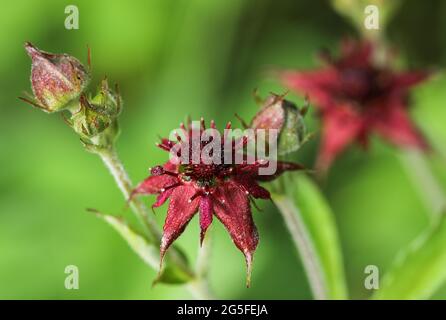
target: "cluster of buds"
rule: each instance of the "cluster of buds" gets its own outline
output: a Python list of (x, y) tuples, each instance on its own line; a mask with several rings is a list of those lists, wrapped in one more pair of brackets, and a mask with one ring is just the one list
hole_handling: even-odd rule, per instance
[(101, 84), (97, 94), (93, 97), (88, 97), (84, 94), (81, 95), (79, 101), (79, 109), (73, 112), (70, 119), (66, 120), (69, 124), (81, 137), (83, 142), (87, 142), (101, 136), (102, 139), (101, 144), (107, 144), (114, 141), (104, 141), (102, 140), (110, 138), (114, 139), (117, 134), (117, 117), (120, 113), (122, 105), (117, 85), (114, 91), (110, 90), (107, 79), (104, 79)]
[(118, 133), (117, 118), (121, 110), (122, 102), (117, 86), (114, 91), (110, 89), (106, 78), (102, 81), (96, 94), (92, 95), (86, 93), (90, 81), (90, 54), (88, 54), (88, 69), (76, 58), (66, 54), (54, 54), (42, 51), (26, 41), (25, 48), (32, 61), (31, 81), (34, 98), (19, 98), (24, 101), (48, 113), (69, 112), (69, 117), (64, 116), (67, 123), (81, 138), (86, 145), (105, 147), (112, 144)]

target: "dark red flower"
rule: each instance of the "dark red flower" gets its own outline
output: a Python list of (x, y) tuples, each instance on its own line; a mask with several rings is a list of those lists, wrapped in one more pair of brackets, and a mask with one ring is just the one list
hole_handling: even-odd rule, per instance
[(304, 94), (308, 94), (316, 102), (322, 122), (322, 139), (318, 162), (319, 168), (326, 170), (338, 154), (348, 145), (356, 141), (366, 148), (370, 133), (376, 133), (391, 143), (404, 147), (416, 147), (422, 149), (428, 149), (426, 141), (410, 120), (408, 112), (408, 89), (428, 78), (428, 73), (423, 71), (397, 72), (384, 65), (380, 65), (374, 61), (374, 53), (375, 47), (369, 42), (356, 42), (348, 39), (341, 44), (341, 56), (337, 59), (333, 59), (328, 53), (323, 56), (326, 63), (326, 67), (313, 71), (288, 71), (281, 74), (282, 81), (290, 88)]
[[(214, 215), (223, 223), (237, 248), (244, 254), (247, 266), (247, 285), (249, 286), (253, 255), (258, 243), (258, 233), (252, 217), (250, 202), (254, 199), (270, 199), (270, 192), (259, 185), (257, 181), (267, 181), (273, 179), (285, 171), (303, 169), (299, 164), (283, 162), (277, 162), (277, 169), (274, 175), (268, 176), (259, 175), (259, 168), (269, 164), (261, 159), (255, 159), (255, 163), (249, 164), (245, 160), (240, 164), (236, 164), (232, 161), (228, 164), (223, 161), (225, 138), (219, 143), (221, 160), (221, 164), (209, 164), (200, 156), (197, 163), (184, 162), (181, 157), (187, 152), (191, 159), (193, 151), (192, 145), (193, 131), (192, 126), (185, 127), (182, 123), (181, 128), (183, 136), (177, 134), (177, 141), (162, 139), (158, 146), (162, 149), (170, 152), (179, 146), (183, 147), (177, 154), (179, 163), (175, 165), (171, 159), (162, 166), (156, 166), (151, 169), (151, 176), (145, 180), (135, 189), (134, 194), (158, 194), (153, 207), (158, 207), (170, 199), (161, 242), (161, 261), (169, 247), (182, 233), (193, 216), (198, 212), (201, 231), (200, 242), (202, 242), (208, 228), (212, 222)], [(234, 156), (237, 146), (246, 144), (247, 137), (231, 140), (231, 146)], [(209, 144), (210, 141), (200, 143), (199, 153)], [(201, 134), (205, 129), (203, 119), (200, 127), (197, 131)], [(212, 120), (210, 128), (215, 129), (215, 125)], [(228, 122), (227, 129), (232, 126)]]

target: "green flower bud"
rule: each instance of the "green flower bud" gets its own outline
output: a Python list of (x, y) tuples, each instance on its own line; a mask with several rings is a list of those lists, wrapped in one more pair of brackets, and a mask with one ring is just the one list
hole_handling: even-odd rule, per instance
[(80, 96), (88, 85), (90, 78), (88, 71), (85, 68), (76, 58), (66, 54), (53, 54), (42, 51), (37, 48), (30, 43), (26, 41), (25, 49), (32, 60), (31, 83), (34, 96), (37, 101), (32, 101), (21, 97), (21, 99), (49, 113), (60, 111), (71, 107), (71, 103)]
[(119, 89), (117, 85), (115, 87), (115, 91), (112, 91), (109, 87), (107, 78), (102, 80), (97, 95), (90, 100), (90, 103), (96, 106), (102, 110), (106, 113), (113, 117), (117, 117), (120, 114), (122, 105), (122, 100), (119, 93)]
[(121, 110), (121, 99), (118, 92), (114, 92), (110, 90), (106, 78), (102, 82), (97, 95), (92, 98), (88, 98), (84, 95), (81, 95), (79, 102), (79, 110), (74, 112), (70, 118), (69, 123), (76, 132), (84, 139), (91, 140), (104, 132), (108, 127), (118, 127), (115, 125), (111, 126), (116, 120)]
[[(260, 110), (251, 121), (250, 127), (256, 129), (274, 129), (278, 130), (278, 155), (284, 155), (296, 151), (307, 141), (310, 135), (307, 132), (306, 126), (304, 121), (304, 117), (308, 109), (308, 105), (306, 105), (301, 109), (291, 102), (287, 100), (285, 100), (283, 95), (272, 94), (265, 99)], [(268, 142), (268, 137), (266, 139)]]

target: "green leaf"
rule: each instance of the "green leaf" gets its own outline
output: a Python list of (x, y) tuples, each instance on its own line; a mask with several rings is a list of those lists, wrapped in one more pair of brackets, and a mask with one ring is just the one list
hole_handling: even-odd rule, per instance
[(398, 254), (393, 265), (383, 278), (382, 283), (379, 289), (373, 297), (375, 299), (427, 299), (437, 290), (446, 279), (446, 216), (443, 214), (432, 227), (430, 227), (412, 243)]
[[(95, 210), (88, 210), (93, 212), (110, 225), (125, 239), (133, 251), (149, 266), (155, 270), (159, 270), (160, 262), (160, 258), (159, 245), (149, 241), (148, 239), (131, 228), (123, 219), (110, 215), (104, 214)], [(163, 265), (164, 265), (163, 269), (154, 282), (155, 283), (180, 284), (188, 282), (192, 280), (193, 276), (188, 273), (177, 265), (172, 263), (172, 258), (170, 254), (167, 254)], [(184, 254), (177, 249), (176, 251), (180, 253), (186, 262)]]
[[(288, 201), (288, 206), (291, 207), (291, 212), (295, 215), (297, 220), (301, 220), (305, 229), (309, 244), (314, 250), (320, 271), (324, 283), (325, 297), (328, 299), (347, 299), (347, 292), (343, 264), (343, 260), (334, 216), (327, 202), (313, 181), (303, 174), (290, 174), (281, 178), (279, 182), (283, 183), (287, 186), (281, 189), (286, 190), (287, 194), (272, 196), (277, 205), (277, 199), (282, 198), (282, 201)], [(278, 204), (279, 209), (282, 206)]]

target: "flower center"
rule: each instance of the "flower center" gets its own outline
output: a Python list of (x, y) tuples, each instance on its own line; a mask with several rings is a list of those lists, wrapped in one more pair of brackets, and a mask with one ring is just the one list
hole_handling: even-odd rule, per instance
[(183, 174), (183, 180), (189, 181), (191, 180), (195, 181), (198, 187), (213, 187), (216, 183), (216, 179), (224, 179), (231, 171), (231, 165), (219, 164), (184, 164), (180, 165), (179, 172)]
[(343, 97), (353, 102), (362, 109), (366, 106), (369, 101), (379, 97), (383, 94), (388, 86), (388, 78), (386, 72), (384, 71), (371, 68), (345, 68), (341, 73), (341, 84)]

